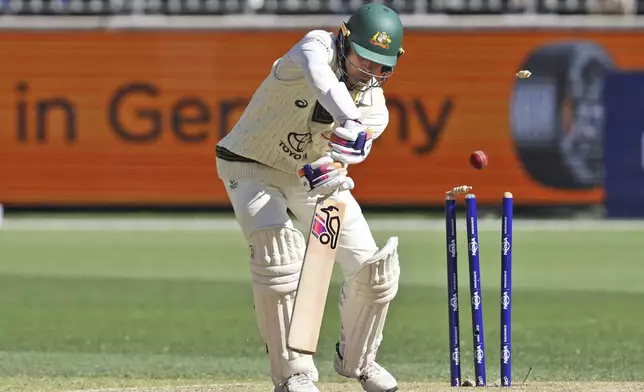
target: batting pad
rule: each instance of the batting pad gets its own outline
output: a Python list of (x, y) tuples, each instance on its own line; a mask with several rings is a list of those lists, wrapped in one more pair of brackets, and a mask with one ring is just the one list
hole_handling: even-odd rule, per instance
[(286, 344), (294, 300), (306, 245), (304, 238), (300, 232), (294, 229), (282, 227), (272, 227), (255, 231), (250, 235), (252, 283), (254, 295), (255, 310), (261, 334), (267, 345), (273, 383), (277, 385), (290, 376), (296, 373), (306, 373), (316, 382), (319, 377), (311, 356), (299, 354), (287, 349)]
[(367, 261), (360, 271), (350, 280), (343, 285), (340, 301), (340, 311), (342, 323), (342, 330), (340, 342), (340, 353), (343, 358), (342, 374), (348, 377), (356, 378), (360, 376), (362, 369), (375, 359), (378, 348), (382, 340), (382, 335), (389, 304), (397, 293), (400, 271), (397, 249), (398, 243), (398, 237), (391, 237), (386, 245)]

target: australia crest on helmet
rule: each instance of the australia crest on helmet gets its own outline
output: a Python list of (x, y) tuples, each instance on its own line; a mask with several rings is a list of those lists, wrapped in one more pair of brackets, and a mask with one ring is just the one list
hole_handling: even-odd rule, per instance
[(377, 31), (373, 36), (370, 42), (373, 45), (381, 47), (385, 49), (389, 48), (391, 42), (391, 38), (390, 38), (388, 33), (383, 31), (383, 32)]

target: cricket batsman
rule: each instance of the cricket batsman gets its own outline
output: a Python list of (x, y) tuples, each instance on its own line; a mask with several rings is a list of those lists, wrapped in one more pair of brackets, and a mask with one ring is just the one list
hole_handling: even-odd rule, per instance
[(344, 279), (339, 302), (341, 321), (339, 341), (336, 347), (334, 368), (341, 375), (358, 380), (366, 392), (391, 392), (399, 390), (395, 378), (374, 360), (381, 342), (389, 304), (397, 293), (400, 270), (397, 251), (398, 239), (392, 236), (381, 249), (377, 246), (359, 205), (351, 194), (354, 184), (346, 168), (363, 162), (369, 155), (373, 143), (388, 125), (389, 117), (382, 86), (391, 76), (402, 53), (403, 26), (400, 17), (391, 9), (381, 4), (366, 4), (361, 7), (334, 33), (318, 30), (310, 31), (285, 54), (275, 62), (231, 132), (216, 145), (218, 176), (224, 183), (237, 220), (250, 247), (252, 283), (256, 316), (261, 334), (266, 343), (275, 392), (317, 392), (318, 374), (312, 356), (297, 353), (287, 348), (288, 329), (306, 245), (305, 236), (296, 229), (287, 211), (291, 211), (298, 220), (310, 222), (318, 198), (331, 194), (347, 204), (344, 225), (339, 235), (336, 261), (340, 264)]

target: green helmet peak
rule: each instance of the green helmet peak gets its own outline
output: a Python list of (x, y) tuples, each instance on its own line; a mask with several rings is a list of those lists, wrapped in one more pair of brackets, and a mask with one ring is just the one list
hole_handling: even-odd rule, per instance
[(342, 33), (350, 43), (351, 48), (361, 57), (391, 68), (395, 67), (399, 56), (404, 52), (402, 48), (403, 28), (402, 21), (396, 12), (383, 4), (368, 3), (363, 5), (354, 12), (346, 23), (342, 25)]

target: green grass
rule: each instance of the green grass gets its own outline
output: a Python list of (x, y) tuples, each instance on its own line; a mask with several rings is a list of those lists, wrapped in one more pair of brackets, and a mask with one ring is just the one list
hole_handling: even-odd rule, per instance
[[(0, 231), (0, 389), (19, 390), (18, 385), (46, 382), (49, 387), (61, 379), (161, 380), (166, 386), (173, 382), (195, 383), (240, 380), (267, 381), (268, 362), (254, 317), (247, 248), (240, 233), (220, 231), (119, 232), (111, 231), (64, 232), (42, 231)], [(530, 381), (644, 381), (644, 343), (644, 316), (639, 310), (644, 302), (644, 269), (640, 249), (644, 232), (615, 232), (609, 230), (589, 232), (516, 231), (514, 250), (513, 364), (516, 383), (532, 368)], [(445, 382), (449, 379), (444, 234), (439, 231), (422, 232), (376, 233), (380, 244), (393, 234), (400, 237), (401, 288), (390, 310), (379, 360), (403, 382)], [(499, 233), (481, 232), (482, 283), (489, 383), (498, 379), (499, 343)], [(331, 360), (339, 325), (336, 301), (340, 276), (336, 268), (317, 359), (321, 376), (325, 381), (344, 381), (332, 372)], [(460, 239), (461, 341), (464, 378), (473, 378), (469, 309), (466, 304), (468, 286), (464, 241)]]

